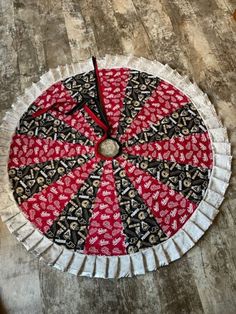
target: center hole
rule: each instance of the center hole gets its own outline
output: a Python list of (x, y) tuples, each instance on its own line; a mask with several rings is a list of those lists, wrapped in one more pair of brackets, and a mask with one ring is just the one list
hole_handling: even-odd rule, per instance
[(116, 140), (108, 138), (101, 142), (98, 147), (98, 152), (105, 157), (110, 158), (114, 157), (118, 155), (120, 151), (120, 145)]

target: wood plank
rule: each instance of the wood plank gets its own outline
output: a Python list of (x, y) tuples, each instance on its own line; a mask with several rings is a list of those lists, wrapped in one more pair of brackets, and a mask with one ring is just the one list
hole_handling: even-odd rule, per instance
[(3, 113), (8, 109), (15, 98), (16, 94), (22, 89), (19, 83), (19, 72), (17, 58), (17, 52), (15, 48), (14, 41), (14, 12), (13, 1), (8, 1), (0, 0), (0, 36), (1, 40), (0, 51), (1, 56), (0, 61), (0, 91), (1, 95), (0, 100), (0, 109), (1, 107), (0, 119), (4, 118), (3, 117)]
[[(63, 313), (118, 313), (151, 313), (149, 312), (159, 313), (160, 305), (157, 291), (153, 284), (153, 275), (151, 274), (144, 277), (130, 278), (118, 280), (91, 279), (79, 277), (79, 278), (69, 274), (62, 274), (55, 270), (48, 271), (47, 267), (41, 267), (40, 277), (42, 284), (43, 298), (43, 303), (44, 309), (47, 309), (48, 313), (52, 314), (60, 312)], [(64, 302), (60, 302), (63, 298)]]
[(86, 17), (81, 13), (85, 10), (86, 12), (87, 6), (84, 1), (80, 1), (70, 0), (72, 1), (67, 1), (63, 3), (63, 10), (66, 28), (70, 47), (72, 56), (72, 61), (75, 62), (86, 59), (93, 55), (98, 55), (97, 47), (95, 38), (94, 33), (90, 24), (86, 19)]
[(222, 230), (221, 226), (215, 224), (193, 250), (188, 255), (188, 261), (195, 279), (201, 300), (204, 309), (204, 313), (218, 313), (216, 314), (225, 313), (235, 313), (236, 304), (235, 297), (236, 290), (235, 285), (235, 240), (236, 234), (234, 229), (228, 230)]
[(124, 54), (131, 54), (136, 56), (140, 56), (148, 58), (153, 59), (155, 54), (147, 33), (140, 17), (132, 0), (123, 1), (121, 0), (112, 0), (112, 5), (119, 30), (119, 35), (123, 48)]
[[(37, 80), (40, 74), (44, 69), (43, 64), (38, 57), (41, 46), (36, 42), (37, 38), (34, 32), (37, 28), (34, 11), (29, 6), (26, 10), (24, 6), (12, 1), (1, 1), (1, 23), (0, 27), (1, 33), (1, 75), (0, 83), (1, 101), (0, 105), (1, 111), (1, 118), (5, 108), (9, 108), (11, 104), (25, 87), (32, 83), (31, 80)], [(1, 295), (2, 301), (7, 313), (41, 313), (41, 306), (40, 289), (38, 271), (38, 260), (26, 251), (13, 235), (10, 234), (5, 225), (0, 222), (0, 248), (1, 256), (0, 269)], [(27, 23), (33, 27), (26, 27)]]
[(156, 281), (156, 285), (157, 289), (160, 299), (161, 309), (160, 313), (203, 313), (203, 309), (202, 304), (199, 293), (196, 286), (196, 279), (192, 271), (188, 261), (188, 258), (185, 256), (178, 261), (169, 265), (169, 266), (159, 270), (157, 274)]
[(19, 69), (20, 77), (20, 81), (18, 81), (19, 86), (21, 86), (22, 91), (29, 86), (34, 82), (38, 81), (40, 76), (47, 70), (47, 67), (44, 49), (44, 34), (41, 28), (42, 22), (42, 18), (39, 13), (39, 7), (35, 5), (34, 1), (27, 1), (27, 5), (21, 2), (14, 2), (14, 31), (13, 35), (14, 43), (14, 48), (17, 53), (17, 64)]
[(172, 1), (170, 4), (168, 1), (158, 1), (152, 0), (142, 1), (138, 0), (136, 1), (132, 1), (140, 18), (149, 37), (152, 46), (152, 50), (156, 59), (163, 63), (167, 63), (178, 70), (184, 71), (187, 66), (187, 62), (186, 49), (181, 43), (183, 37), (180, 29), (181, 25), (178, 24), (177, 17), (178, 13), (171, 8)]
[(81, 13), (83, 17), (86, 22), (87, 27), (91, 27), (92, 31), (93, 31), (98, 51), (98, 56), (103, 56), (108, 53), (109, 54), (123, 54), (123, 49), (121, 39), (119, 35), (119, 29), (113, 10), (111, 3), (111, 0), (106, 1), (100, 0), (95, 1), (91, 0), (86, 1), (82, 0), (81, 3)]
[(41, 31), (43, 35), (43, 43), (46, 57), (46, 61), (48, 68), (53, 68), (59, 65), (70, 64), (72, 61), (72, 57), (68, 39), (67, 32), (65, 24), (65, 20), (62, 8), (62, 2), (54, 0), (48, 0), (40, 3), (39, 8), (39, 16), (41, 19)]
[(42, 314), (41, 301), (41, 294), (39, 280), (38, 263), (38, 259), (28, 252), (25, 249), (7, 229), (7, 228), (0, 220), (0, 250), (1, 254), (0, 265), (1, 269), (0, 274), (0, 293), (3, 305), (6, 309), (7, 313), (15, 313), (20, 314), (29, 313)]

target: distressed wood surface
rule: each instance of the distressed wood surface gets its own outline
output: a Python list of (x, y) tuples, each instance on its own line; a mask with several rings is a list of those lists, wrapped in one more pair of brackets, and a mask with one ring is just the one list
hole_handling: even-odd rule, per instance
[[(197, 82), (203, 91), (207, 92), (224, 124), (228, 128), (234, 156), (236, 144), (236, 74), (235, 70), (236, 50), (236, 22), (232, 16), (236, 6), (236, 0), (105, 0), (40, 0), (0, 0), (0, 71), (0, 118), (18, 95), (50, 67), (78, 61), (94, 55), (101, 56), (107, 53), (114, 54), (132, 54), (158, 60), (170, 65)], [(7, 230), (4, 225), (0, 223), (0, 312), (21, 314), (48, 313), (164, 313), (207, 313), (236, 314), (236, 178), (234, 174), (220, 213), (209, 231), (189, 253), (178, 261), (153, 273), (131, 279), (113, 280), (106, 280), (79, 278), (55, 270), (41, 263), (23, 248)], [(232, 170), (235, 174), (235, 160)]]

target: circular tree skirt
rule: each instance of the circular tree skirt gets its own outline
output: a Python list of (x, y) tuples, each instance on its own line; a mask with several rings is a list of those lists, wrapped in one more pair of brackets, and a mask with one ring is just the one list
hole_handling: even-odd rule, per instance
[[(103, 110), (97, 106), (97, 86), (91, 60), (52, 69), (41, 77), (40, 81), (27, 90), (6, 115), (0, 132), (1, 150), (1, 215), (10, 230), (24, 246), (50, 265), (76, 275), (107, 278), (122, 277), (144, 274), (179, 258), (193, 246), (209, 227), (217, 213), (229, 182), (231, 165), (230, 146), (226, 132), (207, 96), (195, 85), (168, 66), (142, 58), (118, 56), (108, 56), (98, 61), (101, 96), (103, 103)], [(109, 127), (109, 132), (104, 125), (104, 111)]]

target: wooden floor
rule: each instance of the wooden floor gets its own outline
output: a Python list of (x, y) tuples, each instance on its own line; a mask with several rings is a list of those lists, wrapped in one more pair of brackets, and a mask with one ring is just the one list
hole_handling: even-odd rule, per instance
[[(40, 75), (51, 67), (84, 59), (92, 55), (103, 56), (107, 53), (114, 54), (132, 54), (158, 60), (169, 64), (198, 83), (215, 105), (218, 113), (228, 130), (235, 154), (236, 140), (236, 62), (236, 22), (232, 17), (236, 4), (236, 0), (90, 0), (0, 0), (0, 67), (1, 71), (0, 84), (0, 101), (1, 117), (14, 100), (33, 81), (37, 81)], [(199, 243), (183, 258), (167, 267), (137, 278), (117, 280), (105, 280), (82, 278), (77, 278), (50, 268), (41, 263), (22, 247), (1, 222), (0, 229), (0, 291), (2, 307), (0, 313), (32, 314), (39, 313), (61, 314), (68, 313), (97, 313), (164, 313), (203, 313), (236, 314), (236, 176), (234, 176), (219, 215), (214, 224)]]

